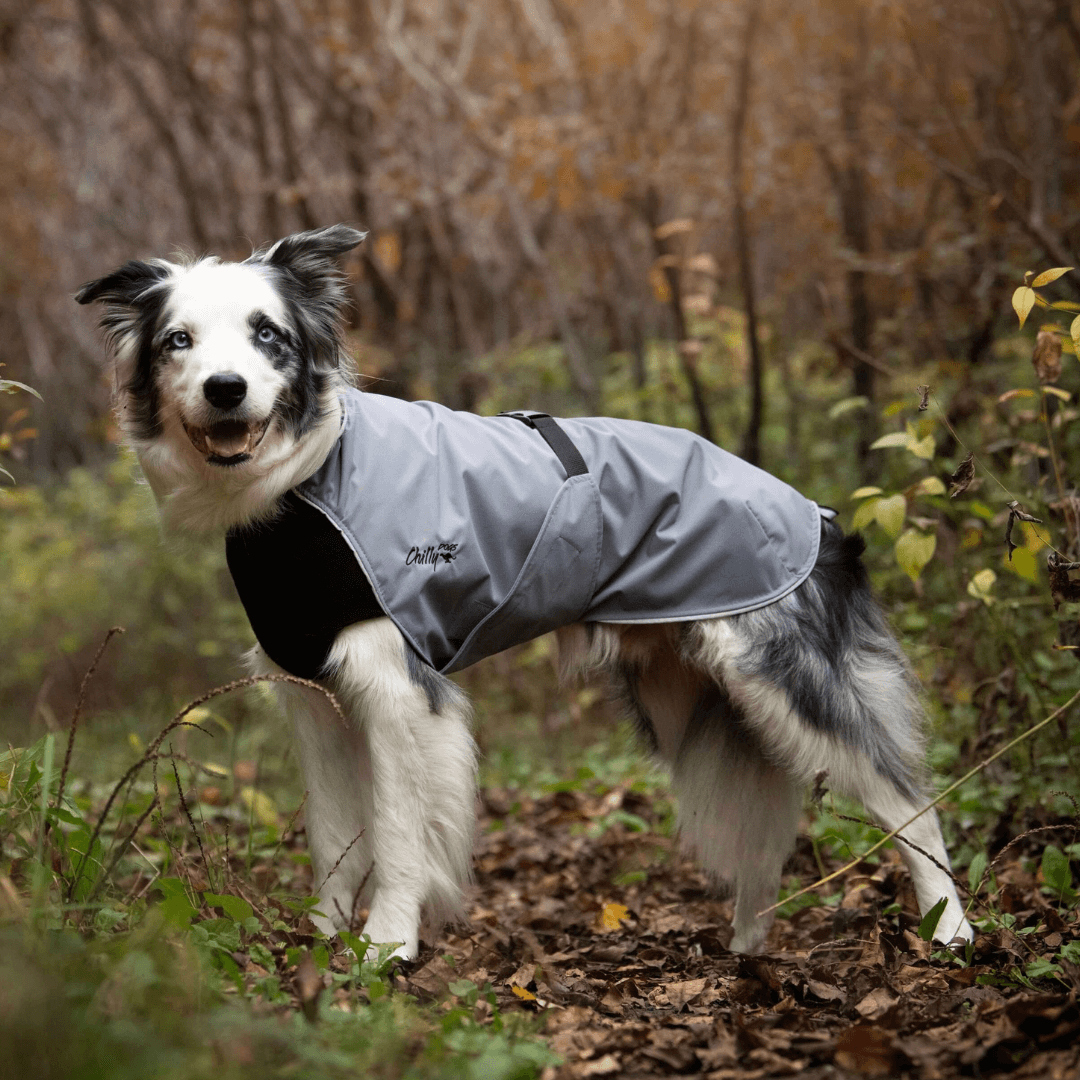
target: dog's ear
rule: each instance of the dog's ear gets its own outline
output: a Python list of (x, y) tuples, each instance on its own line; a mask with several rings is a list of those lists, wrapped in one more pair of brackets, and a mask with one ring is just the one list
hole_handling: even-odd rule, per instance
[(288, 267), (296, 272), (308, 268), (314, 260), (328, 261), (356, 247), (365, 239), (367, 234), (343, 224), (338, 224), (324, 228), (290, 235), (274, 243), (263, 257), (263, 261), (272, 265)]
[(100, 300), (106, 303), (135, 307), (143, 295), (170, 275), (173, 268), (166, 262), (158, 260), (152, 263), (131, 260), (107, 276), (84, 284), (75, 295), (76, 303), (87, 304)]
[(279, 240), (264, 252), (255, 254), (250, 261), (269, 267), (277, 276), (279, 289), (290, 309), (298, 332), (308, 353), (319, 368), (330, 369), (340, 367), (340, 314), (347, 300), (346, 279), (333, 260), (362, 242), (367, 234), (342, 224), (321, 229), (294, 234)]

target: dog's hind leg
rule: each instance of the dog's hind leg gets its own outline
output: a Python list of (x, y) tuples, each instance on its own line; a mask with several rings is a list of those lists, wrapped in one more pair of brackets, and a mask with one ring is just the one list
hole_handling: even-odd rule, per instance
[(338, 635), (328, 661), (329, 681), (355, 721), (366, 752), (367, 772), (356, 780), (368, 789), (352, 796), (370, 810), (370, 847), (372, 862), (369, 917), (363, 931), (375, 942), (402, 942), (397, 954), (410, 958), (417, 954), (422, 911), (435, 924), (461, 914), (475, 828), (475, 746), (469, 730), (467, 698), (456, 686), (418, 661), (390, 619), (377, 619), (349, 626)]
[[(622, 697), (642, 737), (652, 751), (671, 767), (682, 841), (710, 876), (733, 885), (736, 903), (732, 951), (755, 952), (763, 943), (772, 919), (756, 919), (757, 912), (775, 901), (784, 862), (793, 845), (801, 802), (798, 790), (784, 770), (764, 759), (760, 745), (741, 718), (740, 711), (711, 675), (688, 663), (680, 648), (682, 630), (669, 626), (599, 628), (594, 633), (617, 637), (617, 659), (613, 662), (623, 684)], [(598, 641), (601, 652), (615, 657), (615, 641)]]
[[(769, 759), (782, 767), (800, 784), (809, 784), (823, 771), (831, 789), (859, 800), (876, 822), (889, 830), (900, 827), (928, 802), (922, 777), (922, 709), (900, 648), (888, 631), (867, 590), (851, 589), (823, 604), (829, 582), (815, 576), (792, 595), (767, 608), (733, 618), (699, 623), (694, 655), (721, 680)], [(926, 855), (900, 841), (899, 851), (911, 874), (921, 912), (925, 914), (944, 897), (947, 903), (934, 937), (946, 943), (954, 937), (970, 941), (973, 935), (949, 872), (949, 863), (936, 814), (930, 809), (900, 833)]]
[(756, 914), (776, 901), (783, 865), (794, 844), (801, 802), (800, 790), (783, 768), (769, 762), (726, 691), (719, 687), (703, 695), (690, 720), (673, 764), (673, 782), (679, 805), (680, 833), (707, 873), (732, 884), (735, 896), (734, 934), (729, 948), (734, 952), (753, 953), (762, 947), (773, 918), (758, 918)]

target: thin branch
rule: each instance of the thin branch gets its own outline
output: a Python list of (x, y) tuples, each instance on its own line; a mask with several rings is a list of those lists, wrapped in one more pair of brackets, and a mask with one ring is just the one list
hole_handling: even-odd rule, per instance
[(1012, 740), (946, 788), (931, 801), (899, 826), (887, 833), (859, 856), (832, 873), (790, 895), (757, 913), (757, 918), (769, 914), (791, 900), (807, 894), (849, 872), (868, 856), (881, 848), (889, 841), (937, 805), (973, 777), (986, 769), (990, 764), (1058, 718), (1080, 698), (1079, 690), (1069, 700), (1044, 719)]

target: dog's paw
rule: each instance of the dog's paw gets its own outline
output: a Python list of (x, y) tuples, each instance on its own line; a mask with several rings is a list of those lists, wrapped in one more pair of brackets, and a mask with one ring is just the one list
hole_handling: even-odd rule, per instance
[(730, 952), (747, 955), (756, 955), (760, 953), (764, 945), (768, 932), (768, 926), (761, 926), (753, 925), (749, 927), (737, 929), (734, 934), (728, 947)]
[(935, 944), (944, 945), (958, 950), (970, 943), (974, 940), (975, 931), (966, 918), (961, 917), (958, 925), (955, 917), (949, 908), (940, 921), (933, 936)]
[(414, 960), (419, 952), (419, 939), (417, 929), (389, 924), (372, 916), (363, 929), (363, 934), (370, 938), (371, 944), (368, 948), (365, 960), (374, 961), (378, 959), (379, 945), (392, 944), (396, 946), (390, 956), (404, 960)]

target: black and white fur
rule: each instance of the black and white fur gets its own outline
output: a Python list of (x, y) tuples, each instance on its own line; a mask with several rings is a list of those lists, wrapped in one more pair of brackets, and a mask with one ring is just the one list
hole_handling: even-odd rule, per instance
[[(793, 846), (804, 787), (824, 770), (831, 789), (854, 797), (887, 829), (901, 825), (925, 803), (921, 709), (915, 680), (869, 589), (861, 560), (862, 542), (827, 523), (816, 568), (800, 589), (768, 607), (735, 617), (661, 626), (576, 625), (559, 632), (564, 668), (603, 672), (620, 687), (646, 741), (672, 771), (683, 837), (707, 871), (735, 886), (734, 951), (760, 950), (771, 920), (756, 915), (776, 900), (783, 863)], [(337, 390), (352, 377), (337, 336), (345, 283), (332, 260), (360, 243), (364, 234), (342, 225), (287, 237), (245, 261), (133, 262), (79, 290), (77, 301), (105, 303), (102, 323), (116, 356), (118, 414), (170, 530), (209, 537), (274, 514), (281, 495), (317, 470), (337, 438), (341, 416)], [(335, 640), (325, 678), (348, 712), (344, 727), (323, 697), (289, 684), (279, 693), (294, 723), (308, 795), (306, 821), (321, 915), (314, 922), (328, 934), (350, 927), (357, 902), (370, 908), (364, 931), (375, 942), (398, 942), (404, 958), (417, 955), (422, 919), (436, 924), (461, 915), (473, 840), (476, 755), (467, 700), (455, 685), (419, 661), (388, 617), (348, 626)], [(923, 912), (947, 897), (938, 937), (971, 940), (972, 933), (949, 875), (906, 845), (900, 845)], [(949, 861), (933, 810), (905, 829), (904, 835), (946, 867)], [(255, 672), (277, 670), (258, 647), (250, 655)]]

